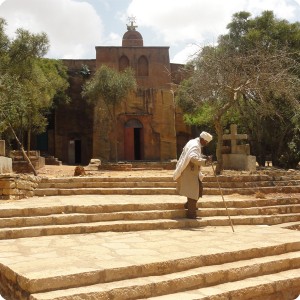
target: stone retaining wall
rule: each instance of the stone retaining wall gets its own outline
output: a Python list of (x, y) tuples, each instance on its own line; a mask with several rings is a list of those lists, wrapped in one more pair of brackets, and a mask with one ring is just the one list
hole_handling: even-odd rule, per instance
[(102, 163), (102, 165), (100, 161), (98, 168), (100, 170), (105, 170), (124, 171), (130, 171), (136, 169), (157, 170), (175, 170), (176, 166), (176, 161), (156, 162), (136, 161), (133, 162), (127, 163)]
[(103, 170), (120, 171), (131, 171), (132, 169), (132, 164), (122, 163), (104, 163), (105, 164), (101, 164), (98, 168), (99, 170)]
[[(17, 173), (27, 173), (31, 174), (33, 173), (32, 169), (28, 163), (27, 161), (13, 161), (12, 164), (13, 171)], [(33, 166), (34, 166), (35, 170), (37, 170), (45, 166), (45, 159), (44, 157), (40, 157), (37, 159), (30, 159)]]
[(0, 175), (0, 201), (3, 200), (16, 200), (20, 199), (34, 196), (34, 190), (37, 186), (38, 184), (39, 178), (32, 176), (28, 175), (14, 174), (2, 174), (4, 175)]
[[(0, 273), (0, 291), (2, 295), (6, 299), (22, 300), (26, 300), (29, 299), (29, 293), (21, 290), (19, 286), (16, 281), (17, 275), (11, 271), (5, 272), (7, 271), (4, 272), (8, 274), (4, 274)], [(8, 275), (9, 279), (4, 275)]]
[[(12, 159), (12, 167), (14, 172), (19, 173), (31, 173), (33, 172), (30, 166), (23, 156), (23, 155), (22, 151), (18, 150), (12, 150), (9, 155)], [(27, 154), (31, 162), (35, 169), (36, 170), (37, 170), (45, 166), (45, 157), (40, 156), (40, 151), (32, 150), (34, 151), (30, 151)]]

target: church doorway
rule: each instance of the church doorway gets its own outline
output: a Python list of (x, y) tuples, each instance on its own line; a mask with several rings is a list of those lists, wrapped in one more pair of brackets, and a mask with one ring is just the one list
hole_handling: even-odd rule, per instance
[(136, 160), (141, 160), (144, 158), (143, 149), (143, 126), (141, 122), (139, 120), (135, 119), (131, 119), (125, 123), (124, 132), (124, 159), (127, 160), (131, 161)]
[(71, 140), (69, 141), (68, 152), (68, 163), (72, 165), (73, 164), (81, 164), (81, 140)]
[(42, 133), (38, 135), (37, 134), (36, 141), (36, 149), (41, 151), (43, 152), (47, 152), (48, 150), (48, 132), (43, 132), (45, 133)]

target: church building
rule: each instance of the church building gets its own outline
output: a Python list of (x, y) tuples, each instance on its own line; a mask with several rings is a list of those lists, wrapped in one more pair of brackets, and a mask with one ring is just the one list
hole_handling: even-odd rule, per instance
[[(131, 21), (122, 39), (122, 46), (96, 46), (96, 59), (63, 59), (68, 71), (70, 87), (69, 94), (71, 100), (69, 104), (59, 105), (55, 110), (49, 124), (45, 143), (38, 143), (49, 155), (53, 155), (66, 164), (76, 164), (87, 165), (93, 157), (104, 161), (168, 161), (177, 158), (186, 142), (191, 138), (191, 128), (183, 123), (183, 117), (180, 109), (176, 107), (174, 94), (177, 86), (183, 78), (182, 65), (170, 63), (169, 52), (169, 47), (152, 46), (150, 47), (144, 46), (143, 36), (137, 31), (133, 21)], [(103, 63), (113, 69), (121, 71), (128, 67), (132, 68), (135, 72), (137, 84), (137, 90), (129, 94), (126, 100), (119, 104), (116, 111), (117, 119), (117, 152), (115, 148), (113, 124), (105, 108), (98, 105), (88, 103), (81, 95), (83, 85)], [(87, 71), (91, 74), (87, 76)]]

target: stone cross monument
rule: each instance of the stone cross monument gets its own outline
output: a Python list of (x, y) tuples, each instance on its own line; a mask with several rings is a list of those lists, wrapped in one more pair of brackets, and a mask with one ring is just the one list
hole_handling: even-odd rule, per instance
[[(230, 140), (231, 144), (231, 152), (232, 154), (236, 154), (240, 152), (245, 153), (245, 150), (242, 150), (240, 146), (248, 146), (249, 150), (251, 150), (250, 149), (249, 145), (238, 145), (238, 141), (241, 140), (246, 140), (248, 139), (248, 135), (246, 134), (238, 134), (237, 131), (237, 125), (235, 124), (231, 124), (230, 127), (230, 134), (224, 134), (223, 136), (223, 140)], [(251, 153), (246, 153), (249, 154)]]
[(237, 143), (241, 140), (248, 140), (248, 134), (237, 134), (237, 125), (233, 123), (230, 127), (230, 134), (223, 134), (223, 140), (229, 140), (231, 144), (230, 149), (230, 153), (222, 154), (223, 162), (223, 168), (226, 169), (253, 171), (257, 170), (256, 169), (256, 157), (250, 155), (250, 144), (244, 144), (240, 145)]

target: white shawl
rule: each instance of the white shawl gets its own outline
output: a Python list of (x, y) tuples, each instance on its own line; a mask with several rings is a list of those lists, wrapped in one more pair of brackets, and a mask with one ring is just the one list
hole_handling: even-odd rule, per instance
[[(195, 139), (190, 140), (185, 146), (176, 165), (176, 168), (173, 175), (173, 180), (176, 180), (180, 177), (182, 173), (189, 163), (191, 158), (193, 157), (199, 160), (203, 160), (202, 155), (200, 140), (199, 138), (195, 138)], [(202, 182), (202, 180), (204, 176), (200, 170), (199, 174), (199, 178)]]

